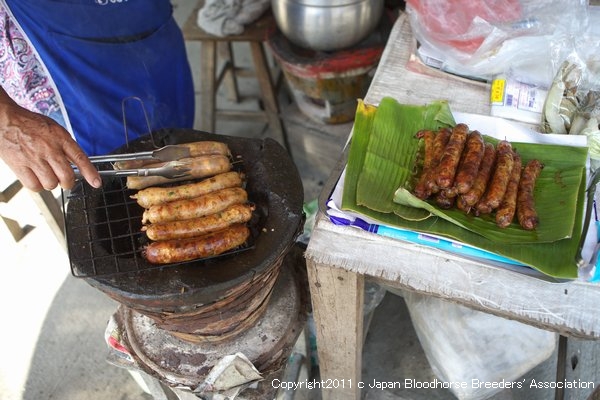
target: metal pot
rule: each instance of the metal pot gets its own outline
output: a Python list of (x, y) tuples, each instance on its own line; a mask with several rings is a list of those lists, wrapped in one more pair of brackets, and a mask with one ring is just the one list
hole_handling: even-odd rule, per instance
[(350, 47), (358, 43), (370, 34), (378, 24), (382, 15), (384, 7), (384, 0), (272, 0), (271, 3), (274, 16), (278, 27), (287, 38), (296, 45), (309, 49), (320, 51), (333, 51)]

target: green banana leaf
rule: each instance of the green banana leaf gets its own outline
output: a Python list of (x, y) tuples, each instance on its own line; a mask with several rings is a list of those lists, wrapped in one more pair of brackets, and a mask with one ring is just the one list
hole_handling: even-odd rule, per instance
[[(385, 98), (375, 110), (371, 108), (368, 114), (358, 108), (349, 155), (341, 209), (357, 212), (383, 224), (446, 237), (499, 254), (532, 267), (554, 278), (572, 279), (577, 276), (576, 255), (581, 235), (586, 176), (585, 167), (586, 149), (564, 146), (566, 149), (551, 149), (556, 151), (544, 168), (543, 177), (536, 186), (536, 193), (554, 184), (568, 192), (554, 192), (552, 196), (547, 196), (544, 190), (542, 197), (555, 206), (550, 218), (541, 219), (544, 223), (568, 226), (560, 228), (570, 233), (554, 241), (522, 240), (522, 235), (531, 234), (515, 226), (501, 231), (502, 241), (495, 237), (486, 237), (477, 232), (478, 227), (469, 230), (452, 220), (460, 217), (475, 218), (465, 216), (451, 215), (427, 217), (432, 210), (421, 209), (421, 218), (405, 218), (406, 210), (415, 208), (393, 202), (398, 187), (409, 186), (409, 182), (415, 173), (414, 168), (399, 168), (397, 175), (388, 186), (384, 183), (388, 181), (384, 173), (394, 173), (392, 164), (397, 160), (414, 163), (419, 147), (418, 140), (414, 140), (414, 133), (421, 129), (436, 129), (436, 126), (416, 122), (406, 123), (407, 118), (416, 118), (415, 106), (400, 105), (393, 99)], [(402, 128), (394, 127), (399, 123), (411, 130), (407, 140), (396, 138), (382, 146), (371, 145), (372, 140), (383, 132), (383, 136), (394, 134), (401, 137)], [(420, 110), (430, 118), (426, 123), (442, 124), (438, 126), (451, 126), (455, 123), (452, 117), (435, 119), (436, 112), (430, 110), (426, 105)], [(539, 154), (538, 145), (518, 144), (518, 149), (524, 160)], [(568, 207), (571, 217), (565, 225), (565, 212)], [(435, 105), (437, 112), (445, 106), (440, 102)], [(368, 183), (369, 176), (377, 181), (371, 187)], [(492, 223), (480, 218), (474, 224)], [(369, 167), (365, 173), (365, 165), (373, 162), (377, 167)], [(569, 150), (569, 155), (558, 156), (562, 150)], [(388, 153), (388, 157), (376, 155), (383, 150)], [(545, 207), (536, 201), (536, 206)]]
[[(476, 217), (467, 214), (457, 209), (444, 210), (437, 207), (430, 202), (423, 201), (413, 196), (408, 185), (399, 188), (394, 195), (394, 202), (410, 206), (427, 209), (431, 214), (438, 216), (489, 239), (509, 244), (514, 243), (526, 243), (553, 242), (561, 239), (570, 238), (573, 232), (575, 215), (578, 203), (578, 190), (584, 169), (587, 156), (587, 149), (583, 147), (565, 146), (544, 144), (518, 143), (512, 142), (513, 146), (522, 157), (523, 165), (531, 159), (537, 158), (543, 161), (545, 166), (537, 180), (534, 195), (540, 223), (539, 227), (534, 231), (528, 231), (521, 228), (516, 220), (507, 228), (501, 229), (496, 226), (493, 214)], [(485, 141), (498, 142), (493, 138), (485, 137)], [(562, 218), (555, 218), (558, 214)]]
[[(422, 129), (437, 129), (454, 125), (455, 123), (447, 102), (441, 101), (422, 106), (399, 104), (395, 99), (383, 98), (378, 107), (364, 105), (360, 100), (357, 109), (347, 170), (347, 177), (351, 186), (344, 189), (342, 206), (350, 209), (355, 205), (364, 205), (374, 210), (385, 213), (392, 212), (410, 220), (421, 220), (429, 217), (430, 213), (422, 209), (394, 203), (393, 199), (395, 190), (400, 186), (410, 182), (415, 173), (414, 166), (418, 151), (418, 142), (413, 134)], [(411, 136), (402, 133), (411, 132)]]

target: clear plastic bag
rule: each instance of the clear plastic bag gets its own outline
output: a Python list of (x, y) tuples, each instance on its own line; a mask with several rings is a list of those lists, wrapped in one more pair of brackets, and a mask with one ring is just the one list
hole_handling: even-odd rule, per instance
[(406, 9), (413, 33), (419, 44), (437, 53), (442, 63), (442, 69), (461, 72), (462, 75), (470, 75), (485, 79), (523, 65), (534, 66), (549, 82), (552, 78), (552, 60), (564, 58), (556, 51), (564, 48), (583, 32), (588, 27), (588, 9), (586, 0), (550, 0), (546, 1), (530, 0), (407, 0)]
[(450, 390), (459, 400), (478, 400), (485, 399), (505, 389), (517, 388), (520, 381), (514, 382), (520, 377), (552, 355), (556, 347), (557, 335), (531, 326), (478, 311), (430, 296), (423, 295), (412, 292), (404, 292), (404, 297), (417, 335), (432, 369), (440, 380), (449, 383), (462, 383), (450, 386)]

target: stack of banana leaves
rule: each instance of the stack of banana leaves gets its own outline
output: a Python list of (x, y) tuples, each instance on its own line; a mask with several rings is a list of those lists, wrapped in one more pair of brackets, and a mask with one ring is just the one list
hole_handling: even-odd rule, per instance
[[(545, 165), (536, 182), (534, 196), (540, 223), (534, 231), (524, 230), (516, 221), (506, 228), (499, 228), (491, 215), (474, 216), (458, 209), (440, 209), (434, 202), (420, 200), (411, 193), (419, 171), (419, 155), (423, 150), (423, 141), (416, 136), (417, 132), (425, 129), (434, 130), (454, 126), (456, 122), (446, 100), (423, 105), (401, 104), (391, 98), (384, 98), (377, 107), (359, 101), (350, 146), (343, 189), (341, 209), (364, 215), (381, 224), (444, 237), (495, 253), (537, 270), (551, 277), (561, 279), (575, 279), (577, 275), (577, 258), (583, 226), (586, 180), (587, 147), (512, 142), (525, 164), (530, 159), (538, 159)], [(498, 140), (482, 133), (485, 141), (496, 144)]]

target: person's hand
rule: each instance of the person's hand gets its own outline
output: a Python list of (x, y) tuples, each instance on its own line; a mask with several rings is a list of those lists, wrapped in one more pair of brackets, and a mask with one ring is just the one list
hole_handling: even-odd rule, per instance
[(34, 191), (51, 190), (59, 185), (66, 190), (74, 187), (75, 177), (71, 164), (75, 164), (86, 181), (94, 187), (101, 187), (101, 178), (97, 170), (89, 160), (87, 156), (67, 131), (60, 125), (50, 118), (40, 114), (32, 112), (19, 106), (10, 99), (2, 89), (0, 92), (0, 121), (0, 157), (8, 165), (25, 187)]

